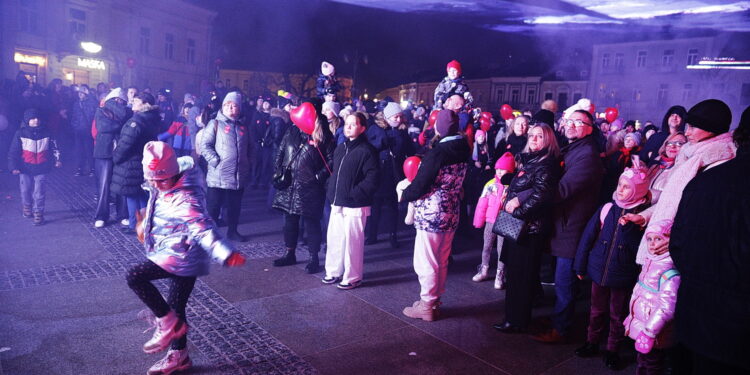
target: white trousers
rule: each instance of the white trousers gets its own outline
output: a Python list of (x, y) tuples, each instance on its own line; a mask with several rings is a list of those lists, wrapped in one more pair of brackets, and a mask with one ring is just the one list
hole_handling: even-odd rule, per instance
[(370, 207), (349, 208), (332, 205), (327, 234), (327, 249), (325, 265), (327, 278), (342, 277), (342, 284), (348, 284), (361, 281), (363, 274), (364, 250), (364, 230), (367, 218), (370, 214)]
[(414, 254), (414, 268), (419, 280), (421, 289), (420, 296), (422, 301), (432, 304), (445, 292), (445, 284), (447, 276), (448, 259), (450, 255), (452, 243), (455, 231), (440, 233), (436, 233), (420, 230), (416, 230)]

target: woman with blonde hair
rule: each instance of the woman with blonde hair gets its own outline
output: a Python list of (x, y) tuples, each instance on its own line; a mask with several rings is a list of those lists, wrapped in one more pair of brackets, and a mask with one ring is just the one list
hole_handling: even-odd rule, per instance
[(516, 174), (508, 175), (503, 179), (511, 179), (507, 192), (507, 196), (504, 210), (515, 218), (522, 219), (526, 226), (525, 232), (517, 241), (509, 240), (503, 242), (502, 259), (506, 267), (506, 285), (505, 320), (493, 326), (497, 330), (506, 333), (518, 333), (526, 331), (531, 319), (532, 304), (539, 284), (539, 272), (542, 249), (547, 248), (552, 225), (550, 213), (558, 183), (560, 162), (559, 158), (560, 152), (553, 129), (548, 125), (542, 123), (533, 125), (528, 132), (528, 141), (522, 152), (516, 156)]

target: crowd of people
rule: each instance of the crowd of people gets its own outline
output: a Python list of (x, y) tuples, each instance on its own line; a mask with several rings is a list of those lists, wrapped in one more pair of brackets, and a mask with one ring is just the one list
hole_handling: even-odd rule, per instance
[[(3, 88), (0, 115), (6, 119), (1, 153), (7, 150), (10, 172), (19, 175), (23, 214), (36, 226), (44, 223), (45, 175), (64, 162), (73, 164), (75, 177), (95, 176), (97, 207), (92, 222), (97, 229), (117, 222), (144, 242), (149, 260), (128, 271), (128, 284), (149, 308), (157, 330), (143, 350), (150, 353), (170, 348), (169, 354), (154, 366), (154, 372), (189, 368), (184, 310), (196, 277), (206, 274), (209, 257), (228, 266), (245, 263), (233, 244), (249, 240), (238, 231), (244, 190), (267, 191), (267, 205), (283, 214), (284, 255), (272, 262), (277, 268), (297, 264), (297, 244), (304, 243), (309, 254), (306, 273), (326, 272), (321, 282), (346, 290), (363, 285), (365, 245), (376, 244), (382, 231), (391, 247), (399, 247), (399, 222), (415, 226), (414, 269), (420, 283), (420, 298), (402, 310), (405, 316), (430, 322), (439, 318), (453, 243), (461, 237), (478, 236), (484, 241), (474, 282), (494, 279), (494, 289), (505, 289), (504, 318), (493, 327), (506, 334), (530, 333), (533, 307), (541, 292), (540, 268), (551, 259), (556, 300), (549, 329), (531, 335), (534, 340), (550, 344), (566, 342), (570, 338), (579, 288), (590, 280), (590, 306), (587, 339), (574, 353), (582, 358), (600, 355), (610, 369), (621, 368), (619, 353), (628, 337), (634, 341), (638, 374), (685, 373), (749, 373), (743, 342), (750, 333), (750, 210), (749, 189), (750, 109), (744, 110), (737, 128), (731, 132), (732, 113), (726, 103), (709, 98), (688, 109), (678, 105), (667, 109), (659, 128), (649, 121), (606, 119), (594, 112), (592, 101), (584, 98), (562, 112), (551, 99), (538, 108), (494, 115), (475, 107), (469, 86), (464, 82), (460, 63), (454, 60), (446, 66), (446, 76), (435, 89), (434, 106), (409, 104), (406, 109), (391, 99), (340, 103), (334, 65), (323, 61), (315, 97), (303, 99), (282, 90), (253, 99), (237, 88), (217, 87), (204, 95), (186, 94), (178, 106), (166, 89), (153, 94), (146, 88), (67, 86), (54, 79), (44, 91), (20, 77)], [(173, 280), (167, 303), (150, 282), (161, 277)], [(418, 156), (418, 169), (408, 173), (405, 160)], [(318, 260), (323, 243), (327, 253), (323, 268)], [(506, 232), (512, 224), (522, 228), (513, 236)], [(217, 231), (226, 225), (226, 236)]]

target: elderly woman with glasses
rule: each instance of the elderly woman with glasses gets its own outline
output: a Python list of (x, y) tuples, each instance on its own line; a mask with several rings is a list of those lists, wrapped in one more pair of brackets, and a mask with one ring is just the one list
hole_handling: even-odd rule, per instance
[(659, 150), (659, 156), (651, 160), (651, 165), (649, 169), (649, 177), (650, 181), (649, 190), (651, 193), (652, 204), (656, 204), (667, 182), (676, 158), (680, 151), (683, 145), (687, 143), (687, 139), (683, 133), (679, 132), (667, 137), (663, 145)]

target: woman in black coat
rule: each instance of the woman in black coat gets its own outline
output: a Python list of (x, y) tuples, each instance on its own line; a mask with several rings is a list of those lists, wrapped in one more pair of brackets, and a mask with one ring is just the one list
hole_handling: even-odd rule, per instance
[(304, 221), (310, 258), (306, 268), (307, 273), (316, 273), (319, 269), (318, 253), (322, 239), (321, 221), (325, 197), (325, 183), (331, 172), (335, 142), (325, 119), (318, 116), (312, 135), (305, 134), (296, 126), (289, 127), (282, 141), (275, 159), (274, 180), (278, 180), (286, 166), (290, 168), (291, 183), (282, 189), (277, 185), (272, 207), (284, 212), (284, 226), (283, 230), (286, 252), (284, 256), (274, 261), (274, 266), (284, 266), (296, 264), (296, 249), (300, 228), (300, 218)]
[(542, 250), (547, 247), (551, 228), (551, 208), (559, 178), (559, 151), (553, 129), (545, 124), (537, 124), (532, 126), (528, 133), (528, 143), (521, 154), (516, 157), (518, 168), (514, 175), (506, 175), (505, 179), (512, 179), (508, 188), (504, 210), (517, 218), (524, 220), (527, 230), (518, 242), (506, 239), (503, 246), (502, 255), (506, 268), (506, 278), (505, 321), (492, 327), (504, 333), (516, 333), (525, 331), (531, 319), (532, 302), (539, 284), (539, 269)]
[(123, 126), (116, 146), (112, 153), (114, 163), (111, 187), (112, 192), (125, 197), (129, 216), (129, 230), (133, 233), (136, 223), (136, 212), (146, 206), (147, 195), (141, 186), (144, 181), (141, 161), (145, 144), (156, 139), (159, 129), (161, 119), (159, 113), (159, 106), (155, 104), (154, 98), (150, 93), (142, 92), (135, 97), (133, 107), (134, 114)]

